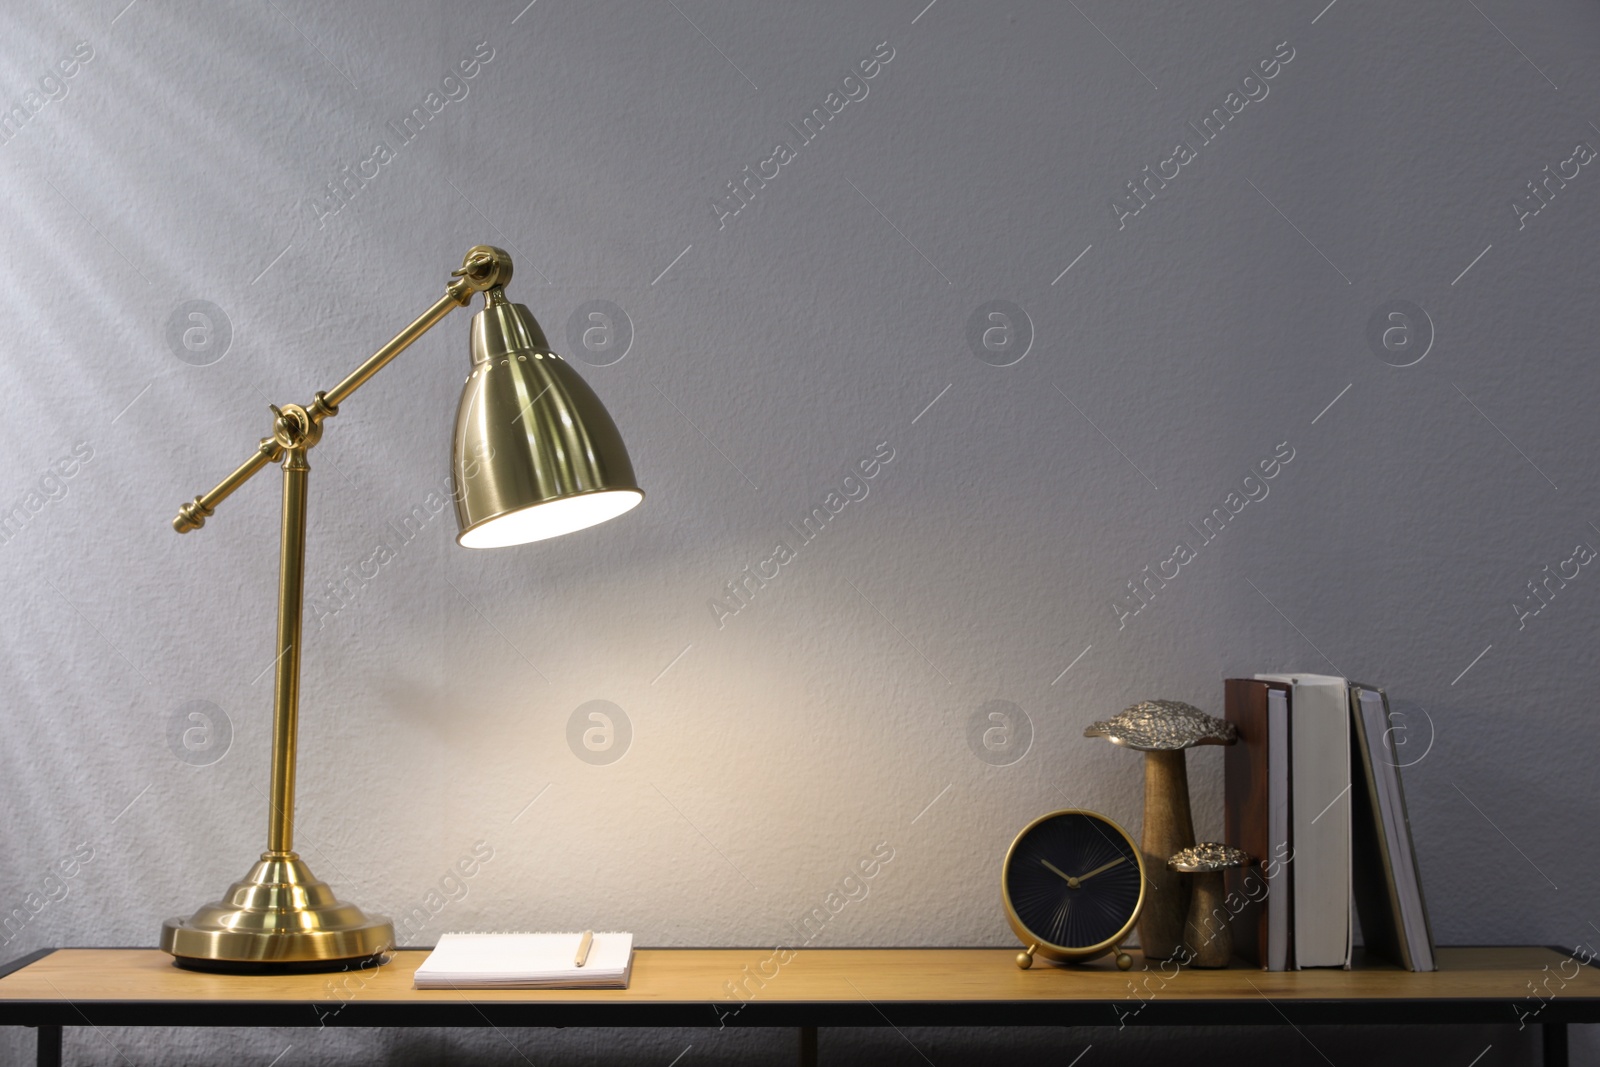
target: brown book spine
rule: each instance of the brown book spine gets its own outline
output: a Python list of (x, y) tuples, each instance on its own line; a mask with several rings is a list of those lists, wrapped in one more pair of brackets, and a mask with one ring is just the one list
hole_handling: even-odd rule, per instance
[[(1225, 717), (1238, 731), (1238, 742), (1224, 750), (1226, 843), (1243, 850), (1260, 862), (1270, 856), (1269, 834), (1267, 682), (1233, 677), (1225, 681)], [(1266, 884), (1259, 867), (1229, 870), (1226, 874), (1227, 902), (1237, 955), (1263, 968), (1267, 965), (1268, 923), (1265, 902)]]

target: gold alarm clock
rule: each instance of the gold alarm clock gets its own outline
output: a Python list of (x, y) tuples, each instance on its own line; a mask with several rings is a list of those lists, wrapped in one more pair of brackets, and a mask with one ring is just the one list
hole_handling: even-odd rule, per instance
[(1010, 927), (1027, 948), (1016, 957), (1019, 968), (1030, 968), (1035, 955), (1055, 964), (1087, 962), (1116, 950), (1116, 965), (1123, 970), (1131, 968), (1132, 958), (1120, 946), (1133, 930), (1145, 899), (1146, 878), (1142, 853), (1128, 833), (1108, 817), (1089, 810), (1063, 809), (1038, 817), (1018, 834), (1005, 856), (1001, 878), (1003, 900)]

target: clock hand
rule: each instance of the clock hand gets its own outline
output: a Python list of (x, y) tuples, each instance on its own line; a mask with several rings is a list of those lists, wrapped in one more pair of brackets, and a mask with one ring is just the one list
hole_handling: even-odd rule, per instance
[(1065, 880), (1070, 888), (1078, 889), (1081, 879), (1069, 875), (1051, 863), (1047, 860), (1041, 858), (1042, 865)]
[(1123, 856), (1102, 865), (1086, 873), (1079, 876), (1076, 881), (1081, 883), (1122, 863), (1126, 862), (1126, 857)]

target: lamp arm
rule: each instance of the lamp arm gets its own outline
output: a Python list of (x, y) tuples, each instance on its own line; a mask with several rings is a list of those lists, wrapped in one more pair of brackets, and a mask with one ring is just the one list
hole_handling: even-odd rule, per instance
[(310, 405), (273, 406), (275, 420), (273, 436), (262, 439), (253, 455), (208, 492), (181, 506), (171, 525), (181, 534), (201, 528), (222, 501), (262, 468), (280, 459), (287, 450), (307, 450), (321, 439), (321, 422), (337, 414), (341, 403), (454, 309), (468, 305), (473, 294), (504, 286), (513, 273), (510, 256), (499, 248), (479, 245), (469, 251), (439, 300), (330, 390), (318, 392)]

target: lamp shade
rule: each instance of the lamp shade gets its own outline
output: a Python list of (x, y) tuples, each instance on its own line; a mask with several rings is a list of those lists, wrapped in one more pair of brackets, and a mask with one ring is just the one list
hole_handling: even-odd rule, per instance
[(471, 548), (491, 548), (526, 543), (582, 529), (628, 511), (644, 499), (620, 434), (598, 397), (565, 360), (553, 353), (540, 327), (526, 306), (508, 302), (498, 287), (487, 294), (488, 304), (474, 316), (471, 327), (471, 372), (466, 381), (458, 409), (453, 450), (453, 467), (459, 544)]

